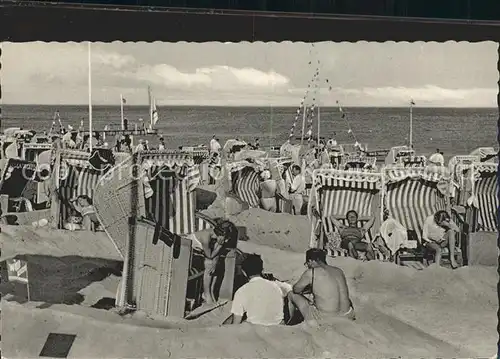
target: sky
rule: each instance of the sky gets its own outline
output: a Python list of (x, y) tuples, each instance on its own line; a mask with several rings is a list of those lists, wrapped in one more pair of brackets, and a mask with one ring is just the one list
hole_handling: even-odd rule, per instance
[[(444, 43), (429, 42), (341, 43), (325, 42), (312, 44), (287, 42), (277, 43), (222, 43), (218, 42), (200, 43), (155, 43), (134, 42), (92, 43), (91, 48), (91, 71), (92, 105), (119, 105), (121, 94), (130, 105), (148, 105), (147, 87), (151, 86), (158, 106), (180, 105), (229, 106), (299, 106), (304, 97), (306, 104), (315, 103), (322, 106), (335, 106), (337, 101), (344, 106), (404, 107), (413, 99), (418, 107), (495, 107), (498, 89), (497, 44), (493, 42), (472, 43), (451, 41)], [(89, 98), (88, 43), (54, 43), (32, 42), (28, 43), (2, 43), (1, 70), (2, 104), (88, 104)], [(317, 68), (319, 75), (312, 81)]]

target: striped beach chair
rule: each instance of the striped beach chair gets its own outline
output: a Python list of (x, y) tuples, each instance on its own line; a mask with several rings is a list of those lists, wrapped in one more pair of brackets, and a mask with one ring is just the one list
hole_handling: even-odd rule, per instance
[[(71, 209), (70, 200), (81, 195), (89, 196), (92, 200), (94, 197), (94, 191), (99, 181), (112, 167), (108, 166), (104, 169), (98, 169), (91, 164), (92, 154), (88, 152), (76, 150), (63, 149), (56, 152), (56, 159), (53, 172), (53, 177), (56, 183), (56, 188), (59, 195), (58, 227), (62, 228), (71, 215)], [(121, 153), (114, 155), (116, 163), (121, 161), (130, 156), (129, 154)]]
[(498, 213), (499, 203), (498, 194), (499, 192), (497, 174), (498, 170), (498, 164), (494, 163), (482, 162), (484, 163), (473, 163), (471, 166), (471, 191), (473, 198), (470, 202), (472, 209), (472, 214), (470, 221), (471, 232), (498, 232)]
[[(401, 264), (405, 261), (424, 261), (425, 254), (423, 250), (421, 239), (423, 224), (426, 218), (440, 210), (448, 210), (451, 190), (451, 176), (447, 167), (435, 166), (425, 167), (384, 167), (383, 172), (384, 187), (383, 192), (383, 202), (390, 215), (409, 231), (415, 234), (417, 243), (416, 249), (402, 248), (395, 253), (396, 262)], [(457, 248), (456, 255), (460, 260), (462, 256), (461, 249)], [(443, 259), (447, 254), (447, 248), (443, 252)]]
[(195, 232), (197, 228), (201, 223), (198, 223), (194, 216), (196, 208), (196, 199), (195, 189), (198, 185), (200, 180), (200, 175), (199, 170), (194, 161), (191, 154), (180, 151), (149, 151), (151, 152), (140, 152), (138, 161), (146, 173), (152, 193), (146, 200), (145, 204), (148, 215), (153, 220), (165, 228), (176, 234), (186, 234)]
[[(333, 169), (321, 169), (313, 171), (313, 185), (308, 208), (308, 215), (312, 222), (310, 247), (325, 248), (331, 256), (348, 256), (347, 251), (339, 247), (337, 230), (333, 223), (332, 218), (345, 222), (345, 215), (350, 210), (355, 210), (359, 216), (359, 227), (363, 226), (372, 217), (376, 218), (374, 224), (365, 237), (367, 243), (373, 242), (380, 225), (380, 197), (382, 185), (382, 178), (381, 174), (373, 172), (337, 170)], [(383, 254), (375, 250), (376, 258), (382, 260), (387, 260)], [(364, 255), (360, 253), (360, 259)]]
[(253, 208), (258, 208), (260, 205), (260, 201), (258, 193), (259, 191), (259, 174), (256, 166), (246, 161), (230, 162), (226, 165), (226, 169), (228, 172), (231, 185), (232, 191), (241, 201)]

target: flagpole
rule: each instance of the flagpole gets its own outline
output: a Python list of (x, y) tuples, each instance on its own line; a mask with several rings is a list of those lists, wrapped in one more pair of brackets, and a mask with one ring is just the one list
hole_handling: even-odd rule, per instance
[(318, 147), (320, 144), (320, 107), (318, 104), (318, 123), (317, 127), (318, 126), (317, 134), (318, 138), (317, 141)]
[(412, 108), (414, 103), (413, 100), (411, 100), (410, 105), (410, 125), (409, 140), (409, 144), (410, 148), (413, 148), (413, 129), (412, 112)]
[(148, 86), (148, 92), (149, 108), (150, 122), (151, 126), (153, 122), (153, 110), (152, 101), (151, 88), (152, 87)]
[(89, 40), (88, 45), (88, 85), (89, 107), (89, 148), (92, 153), (93, 146), (92, 142), (93, 134), (92, 113), (92, 93), (91, 95), (92, 90), (91, 85), (92, 85), (91, 78), (91, 43)]
[(124, 127), (124, 109), (123, 96), (124, 95), (120, 94), (120, 98), (121, 112), (121, 128), (122, 130), (126, 129)]

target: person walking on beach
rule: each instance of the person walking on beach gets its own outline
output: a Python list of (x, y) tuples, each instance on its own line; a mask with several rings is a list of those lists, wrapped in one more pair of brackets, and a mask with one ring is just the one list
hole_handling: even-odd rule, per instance
[(284, 324), (284, 298), (291, 288), (285, 288), (286, 283), (281, 283), (263, 278), (263, 262), (260, 256), (256, 254), (249, 254), (242, 264), (242, 271), (249, 281), (237, 290), (234, 296), (231, 309), (231, 316), (225, 320), (223, 324), (238, 324), (242, 323), (245, 315), (248, 323), (267, 326)]
[(305, 191), (305, 179), (302, 173), (300, 166), (296, 165), (292, 165), (292, 171), (293, 179), (289, 191), (290, 197), (292, 204), (293, 211), (295, 215), (300, 215), (302, 210), (303, 202), (303, 195)]
[(442, 249), (447, 247), (449, 249), (450, 261), (450, 265), (455, 270), (458, 266), (455, 257), (455, 248), (456, 244), (455, 239), (455, 234), (460, 232), (458, 226), (451, 220), (451, 216), (445, 210), (439, 210), (434, 215), (428, 216), (424, 222), (422, 236), (423, 245), (428, 249), (435, 253), (435, 264), (441, 266)]
[[(349, 295), (349, 291), (345, 275), (341, 269), (337, 267), (326, 264), (326, 251), (316, 248), (312, 248), (306, 251), (306, 260), (304, 264), (307, 268), (299, 279), (293, 286), (292, 291), (288, 293), (289, 307), (289, 312), (290, 321), (294, 319), (296, 309), (298, 309), (307, 323), (315, 327), (321, 320), (336, 317), (346, 318), (351, 320), (355, 320), (355, 315), (353, 305)], [(307, 297), (310, 293), (311, 298)]]

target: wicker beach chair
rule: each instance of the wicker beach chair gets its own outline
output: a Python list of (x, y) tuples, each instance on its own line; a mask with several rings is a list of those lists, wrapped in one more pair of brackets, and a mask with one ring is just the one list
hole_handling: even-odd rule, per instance
[[(421, 238), (424, 220), (429, 216), (440, 210), (449, 210), (449, 200), (452, 188), (451, 177), (448, 168), (439, 166), (415, 167), (390, 167), (383, 168), (384, 184), (384, 203), (391, 216), (404, 226), (408, 231), (410, 241), (416, 241), (416, 245), (411, 248), (400, 248), (395, 254), (395, 263), (402, 264), (407, 261), (414, 261), (424, 263), (433, 258), (422, 244)], [(462, 248), (456, 248), (455, 255), (458, 261), (462, 263)], [(449, 254), (445, 248), (442, 255), (445, 260)]]
[[(345, 221), (345, 215), (350, 210), (354, 210), (359, 214), (358, 226), (363, 226), (371, 217), (375, 217), (375, 222), (365, 236), (365, 242), (373, 244), (374, 239), (380, 225), (380, 191), (383, 179), (379, 173), (360, 171), (349, 171), (330, 169), (320, 169), (313, 172), (313, 184), (308, 211), (309, 216), (312, 222), (310, 247), (316, 247), (325, 248), (331, 256), (348, 256), (348, 252), (340, 247), (340, 238), (337, 230), (332, 221), (332, 217), (341, 221)], [(376, 258), (384, 261), (389, 259), (374, 246)], [(359, 258), (364, 258), (364, 253), (359, 253)]]

